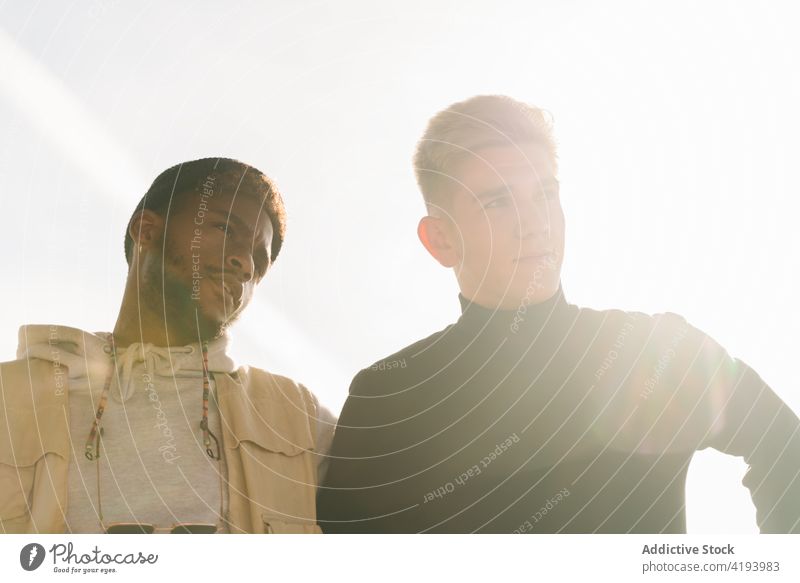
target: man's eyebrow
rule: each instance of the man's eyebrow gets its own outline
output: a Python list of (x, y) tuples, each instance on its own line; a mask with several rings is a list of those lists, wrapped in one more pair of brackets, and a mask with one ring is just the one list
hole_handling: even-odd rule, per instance
[[(511, 187), (505, 184), (476, 194), (476, 199), (483, 200), (510, 194)], [(547, 178), (537, 183), (544, 188), (553, 187), (560, 187), (559, 181), (555, 178)]]
[(476, 198), (482, 200), (510, 194), (510, 189), (507, 185), (503, 185), (476, 194)]

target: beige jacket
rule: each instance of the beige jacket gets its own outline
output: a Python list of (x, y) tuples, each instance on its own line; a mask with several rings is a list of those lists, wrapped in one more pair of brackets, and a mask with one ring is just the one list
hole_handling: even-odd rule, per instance
[[(235, 533), (317, 533), (315, 501), (317, 480), (316, 427), (319, 405), (310, 391), (290, 379), (250, 367), (242, 367), (232, 374), (215, 374), (220, 412), (223, 419), (223, 444), (228, 468), (230, 532)], [(69, 410), (69, 379), (62, 366), (56, 369), (51, 362), (37, 357), (0, 364), (0, 533), (61, 533), (65, 531), (70, 443)]]

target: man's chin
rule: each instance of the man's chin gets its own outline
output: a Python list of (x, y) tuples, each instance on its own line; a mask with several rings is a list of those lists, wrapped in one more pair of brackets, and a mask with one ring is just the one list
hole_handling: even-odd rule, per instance
[(201, 336), (205, 339), (213, 339), (222, 336), (227, 330), (232, 325), (238, 320), (241, 312), (237, 312), (232, 317), (230, 314), (220, 313), (215, 310), (211, 312), (205, 312), (198, 310), (197, 318)]

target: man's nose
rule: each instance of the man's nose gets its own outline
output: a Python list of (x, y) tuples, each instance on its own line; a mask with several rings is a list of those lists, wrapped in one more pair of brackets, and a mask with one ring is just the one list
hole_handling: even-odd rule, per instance
[(551, 227), (555, 210), (553, 206), (553, 201), (543, 197), (525, 197), (518, 205), (518, 217), (519, 237), (523, 239), (531, 237), (542, 237), (549, 240)]
[(254, 262), (251, 253), (243, 248), (239, 249), (233, 250), (226, 255), (226, 268), (235, 273), (242, 283), (248, 282), (253, 279), (254, 269)]

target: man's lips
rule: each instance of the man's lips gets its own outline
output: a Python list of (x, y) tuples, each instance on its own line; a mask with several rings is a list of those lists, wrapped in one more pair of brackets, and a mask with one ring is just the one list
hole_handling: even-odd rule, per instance
[(240, 283), (228, 280), (219, 275), (209, 274), (205, 279), (212, 281), (219, 290), (220, 294), (231, 298), (235, 304), (240, 303), (242, 292), (242, 286)]

